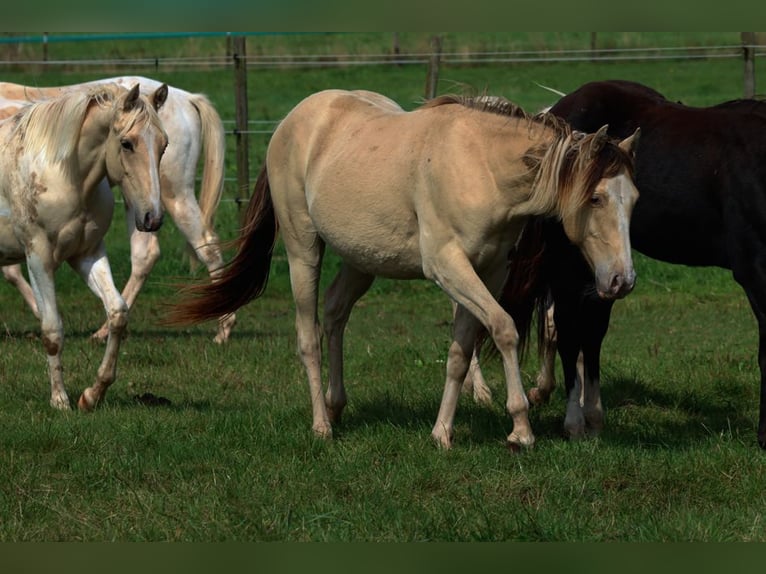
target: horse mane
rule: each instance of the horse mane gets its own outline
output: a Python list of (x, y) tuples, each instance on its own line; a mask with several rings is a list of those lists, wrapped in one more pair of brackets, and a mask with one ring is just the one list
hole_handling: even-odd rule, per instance
[[(32, 103), (26, 106), (14, 116), (15, 126), (13, 135), (19, 139), (23, 153), (40, 153), (50, 158), (52, 162), (67, 163), (76, 153), (82, 125), (89, 107), (94, 103), (99, 106), (110, 106), (126, 89), (116, 84), (102, 84), (86, 90), (74, 90), (65, 92), (58, 96)], [(150, 105), (146, 105), (145, 100), (139, 99), (141, 103), (133, 108), (127, 116), (123, 132), (130, 130), (137, 121), (159, 121)]]
[(627, 169), (632, 177), (634, 164), (631, 156), (617, 145), (617, 141), (611, 138), (597, 151), (589, 150), (595, 143), (596, 134), (587, 134), (577, 131), (568, 130), (563, 132), (551, 143), (547, 145), (541, 144), (530, 148), (523, 159), (529, 164), (539, 164), (531, 200), (537, 212), (555, 214), (562, 219), (579, 210), (589, 198), (591, 192), (600, 179), (616, 176), (622, 169)]

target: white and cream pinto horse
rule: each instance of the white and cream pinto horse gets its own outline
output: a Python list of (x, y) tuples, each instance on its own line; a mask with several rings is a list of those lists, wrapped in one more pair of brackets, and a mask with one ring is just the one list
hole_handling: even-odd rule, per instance
[(162, 225), (163, 213), (160, 192), (160, 161), (169, 141), (157, 112), (167, 99), (167, 86), (161, 85), (148, 97), (140, 94), (138, 84), (130, 90), (113, 84), (103, 84), (24, 106), (17, 114), (0, 122), (0, 265), (27, 263), (33, 293), (41, 323), (41, 337), (47, 355), (51, 390), (50, 404), (57, 409), (70, 409), (70, 401), (64, 386), (62, 365), (63, 327), (56, 300), (54, 273), (62, 263), (67, 262), (102, 301), (107, 315), (107, 338), (106, 349), (94, 384), (84, 390), (78, 401), (80, 410), (92, 410), (115, 379), (118, 352), (128, 321), (128, 307), (114, 284), (103, 240), (113, 216), (114, 196), (108, 181), (120, 185), (138, 231), (144, 233), (156, 231)]
[[(194, 255), (205, 265), (211, 277), (215, 277), (223, 262), (219, 239), (214, 229), (214, 217), (222, 194), (224, 179), (225, 134), (220, 117), (208, 99), (203, 94), (195, 94), (170, 86), (167, 100), (159, 113), (170, 142), (160, 167), (163, 206), (185, 238)], [(127, 88), (139, 84), (145, 96), (163, 84), (150, 78), (125, 76), (66, 86), (45, 88), (0, 82), (0, 117), (14, 113), (30, 101), (41, 100), (67, 92), (89, 89), (94, 86), (115, 83)], [(131, 252), (131, 274), (122, 291), (123, 299), (132, 307), (147, 277), (160, 255), (160, 247), (157, 235), (153, 233), (137, 233), (131, 206), (126, 202), (126, 213)], [(34, 299), (19, 265), (2, 268), (5, 278), (19, 289), (35, 315), (39, 316)], [(236, 321), (235, 314), (220, 317), (215, 341), (221, 343), (227, 340)], [(203, 152), (203, 170), (198, 202), (195, 196), (195, 185), (198, 163)], [(109, 331), (105, 323), (93, 336), (103, 341)]]

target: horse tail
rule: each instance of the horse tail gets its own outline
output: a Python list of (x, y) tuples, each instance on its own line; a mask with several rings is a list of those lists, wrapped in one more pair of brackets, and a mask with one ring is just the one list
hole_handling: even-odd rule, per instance
[(549, 286), (549, 276), (546, 265), (546, 247), (543, 217), (534, 217), (526, 224), (523, 233), (516, 246), (509, 255), (508, 275), (498, 301), (514, 320), (519, 337), (519, 357), (523, 358), (531, 335), (533, 318), (538, 315), (538, 342), (544, 334), (544, 315), (547, 305)]
[(198, 201), (202, 217), (202, 222), (207, 232), (212, 232), (215, 215), (223, 192), (224, 180), (225, 133), (223, 124), (220, 116), (208, 98), (201, 94), (195, 94), (191, 96), (190, 101), (197, 111), (200, 119), (201, 129), (201, 139), (203, 146), (203, 166), (202, 179)]
[(239, 237), (232, 243), (236, 248), (236, 253), (232, 260), (223, 266), (215, 279), (181, 288), (181, 301), (170, 305), (163, 322), (167, 325), (181, 326), (199, 323), (232, 313), (262, 294), (267, 285), (273, 252), (279, 226), (274, 211), (266, 166), (264, 165), (258, 177), (244, 217)]

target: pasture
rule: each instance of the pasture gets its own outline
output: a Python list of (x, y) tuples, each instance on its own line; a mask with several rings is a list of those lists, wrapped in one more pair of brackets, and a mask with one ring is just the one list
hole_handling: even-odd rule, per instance
[[(504, 409), (505, 392), (500, 361), (488, 359), (482, 363), (496, 397), (491, 408), (479, 406), (463, 395), (457, 408), (454, 448), (438, 450), (429, 438), (442, 393), (451, 322), (450, 304), (441, 290), (424, 282), (377, 281), (352, 312), (345, 339), (345, 370), (349, 404), (331, 442), (312, 436), (311, 410), (303, 368), (296, 354), (294, 312), (284, 253), (279, 243), (265, 295), (238, 312), (238, 322), (227, 345), (214, 345), (215, 322), (188, 329), (160, 327), (157, 318), (180, 284), (205, 273), (189, 271), (181, 236), (169, 219), (159, 233), (162, 255), (132, 311), (115, 381), (102, 405), (91, 414), (56, 412), (48, 406), (49, 388), (38, 323), (11, 286), (0, 284), (0, 379), (0, 540), (191, 541), (766, 541), (766, 455), (757, 447), (758, 377), (756, 324), (744, 295), (726, 271), (671, 266), (634, 254), (638, 277), (635, 292), (616, 304), (602, 354), (602, 381), (607, 427), (598, 439), (571, 443), (563, 439), (564, 391), (558, 387), (549, 405), (529, 411), (537, 442), (533, 450), (514, 457), (503, 446), (512, 424)], [(728, 60), (695, 60), (682, 62), (525, 64), (442, 69), (439, 92), (453, 92), (464, 86), (506, 96), (532, 111), (551, 103), (554, 96), (536, 86), (535, 81), (567, 92), (590, 80), (614, 78), (637, 80), (689, 105), (707, 105), (742, 96), (742, 63)], [(421, 67), (362, 66), (324, 69), (255, 69), (249, 75), (250, 118), (277, 120), (306, 95), (325, 88), (367, 89), (386, 94), (409, 110), (422, 98), (426, 70)], [(72, 398), (90, 385), (104, 348), (89, 339), (103, 321), (102, 305), (71, 270), (62, 267), (55, 281), (64, 327), (63, 369)], [(234, 99), (230, 70), (129, 70), (181, 88), (206, 93), (225, 119), (233, 119)], [(105, 241), (117, 285), (129, 275), (129, 248), (121, 205)], [(37, 85), (72, 83), (113, 75), (109, 72), (9, 71), (2, 80)], [(234, 238), (240, 217), (231, 185), (219, 209), (216, 228), (222, 239)], [(263, 161), (267, 136), (251, 136), (251, 182)], [(537, 361), (533, 348), (521, 367), (527, 386), (536, 375)], [(329, 252), (321, 283), (327, 286), (339, 264)], [(226, 160), (234, 173), (233, 146)], [(755, 77), (765, 78), (761, 61)]]

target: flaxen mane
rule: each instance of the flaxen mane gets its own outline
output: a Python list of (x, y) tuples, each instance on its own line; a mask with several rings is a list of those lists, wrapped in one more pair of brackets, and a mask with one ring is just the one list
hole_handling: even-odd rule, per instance
[[(59, 96), (27, 105), (14, 116), (15, 127), (13, 135), (22, 146), (23, 154), (38, 149), (40, 153), (51, 154), (54, 161), (64, 163), (70, 160), (76, 152), (82, 124), (91, 103), (101, 106), (113, 105), (118, 96), (127, 90), (115, 84), (104, 84), (85, 91), (71, 91)], [(123, 133), (127, 132), (139, 121), (160, 122), (155, 111), (139, 99), (134, 107), (126, 117)]]

